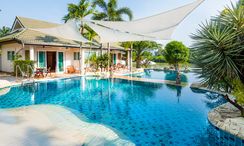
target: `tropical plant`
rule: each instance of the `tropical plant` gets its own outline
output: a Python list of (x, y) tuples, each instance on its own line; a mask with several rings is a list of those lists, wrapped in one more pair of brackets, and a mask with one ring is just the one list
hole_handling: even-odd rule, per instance
[(93, 14), (92, 19), (96, 20), (113, 21), (123, 21), (123, 15), (127, 15), (129, 18), (129, 20), (132, 20), (133, 16), (132, 11), (127, 7), (118, 8), (118, 4), (117, 0), (109, 0), (107, 4), (104, 0), (94, 0), (93, 3), (94, 7), (95, 6), (101, 7), (99, 8), (102, 9), (102, 12), (100, 12), (96, 11), (94, 15)]
[[(231, 104), (237, 105), (236, 106), (241, 112), (241, 114), (244, 118), (244, 107), (243, 109), (244, 103), (244, 84), (239, 80), (234, 80), (233, 83), (233, 87), (234, 85), (233, 90), (233, 94), (236, 98), (236, 101), (229, 100), (231, 101), (229, 102), (235, 102)], [(229, 99), (227, 96), (227, 100)]]
[(153, 57), (153, 61), (156, 62), (161, 62), (159, 63), (165, 62), (164, 54), (164, 50), (162, 46), (161, 48), (160, 48), (156, 51), (154, 56)]
[(14, 67), (14, 74), (19, 73), (16, 75), (21, 76), (22, 76), (20, 71), (17, 72), (16, 67), (17, 66), (19, 66), (21, 70), (22, 71), (26, 73), (28, 73), (28, 75), (29, 75), (33, 74), (32, 70), (28, 69), (28, 66), (32, 66), (30, 67), (34, 68), (34, 65), (35, 61), (27, 60), (15, 60), (13, 61)]
[(97, 58), (99, 57), (95, 54), (97, 53), (92, 54), (89, 58), (88, 56), (88, 59), (86, 61), (86, 63), (89, 63), (90, 67), (95, 68), (93, 69), (98, 70), (99, 66), (99, 63)]
[[(88, 58), (90, 58), (92, 47), (92, 45), (95, 40), (94, 39), (97, 35), (98, 34), (89, 27), (90, 26), (85, 25), (85, 30), (87, 31), (83, 33), (84, 37), (88, 39), (90, 41), (89, 44), (90, 48), (89, 51)], [(90, 60), (88, 59), (86, 63), (86, 65), (89, 65), (90, 64)]]
[[(66, 23), (69, 19), (70, 20), (74, 19), (79, 21), (84, 18), (94, 13), (94, 9), (95, 7), (88, 1), (90, 0), (80, 0), (78, 4), (77, 5), (72, 3), (68, 4), (68, 14), (66, 14), (63, 18), (63, 19)], [(81, 31), (83, 35), (84, 29), (84, 27), (81, 27)]]
[(9, 32), (10, 34), (11, 29), (9, 27), (3, 26), (0, 30), (0, 37), (6, 36)]
[(171, 65), (173, 65), (177, 74), (176, 79), (176, 84), (180, 84), (181, 83), (180, 70), (180, 64), (183, 64), (188, 62), (189, 60), (189, 52), (190, 52), (188, 48), (181, 42), (176, 41), (172, 41), (166, 45), (164, 53), (165, 61)]
[(99, 67), (102, 71), (103, 69), (105, 70), (108, 66), (108, 60), (110, 61), (110, 65), (112, 61), (108, 54), (104, 54), (97, 56), (96, 54), (92, 54), (94, 55), (90, 55), (92, 56), (88, 58), (87, 63), (89, 59), (89, 61), (91, 66), (97, 70)]
[(145, 51), (143, 54), (142, 59), (143, 61), (141, 65), (146, 68), (148, 67), (153, 59), (153, 54), (151, 52)]
[(206, 24), (202, 24), (195, 34), (191, 35), (194, 42), (192, 48), (193, 56), (193, 60), (195, 64), (202, 68), (202, 73), (201, 77), (203, 78), (202, 84), (209, 88), (229, 93), (232, 93), (237, 96), (237, 100), (232, 100), (227, 94), (223, 97), (241, 111), (244, 117), (243, 111), (244, 112), (243, 106), (238, 102), (239, 98), (243, 99), (243, 97), (236, 93), (240, 91), (240, 87), (235, 81), (233, 84), (233, 80), (237, 80), (239, 83), (238, 84), (244, 83), (244, 74), (243, 76), (244, 68), (244, 18), (244, 8), (240, 0), (237, 5), (232, 4), (232, 7), (226, 7), (224, 11), (219, 15)]
[(87, 0), (80, 0), (78, 4), (77, 5), (72, 3), (68, 4), (68, 14), (63, 17), (63, 20), (66, 22), (71, 19), (81, 20), (82, 19), (85, 17), (94, 13), (94, 7), (92, 7), (92, 4)]
[[(149, 54), (149, 52), (160, 48), (162, 47), (161, 45), (155, 42), (151, 41), (137, 41), (139, 42), (135, 42), (131, 43), (133, 42), (122, 43), (122, 46), (126, 48), (128, 48), (130, 45), (133, 49), (133, 60), (136, 61), (136, 68), (140, 68), (143, 64), (142, 61), (145, 59), (150, 59), (148, 58), (147, 58)], [(150, 60), (151, 62), (152, 58), (152, 56)]]

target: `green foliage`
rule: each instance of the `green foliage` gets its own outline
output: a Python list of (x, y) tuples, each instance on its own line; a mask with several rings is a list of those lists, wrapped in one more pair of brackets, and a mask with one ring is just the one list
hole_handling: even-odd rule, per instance
[[(136, 67), (139, 68), (143, 65), (142, 62), (144, 59), (148, 59), (146, 60), (145, 60), (146, 62), (149, 58), (151, 62), (152, 58), (153, 60), (153, 57), (149, 57), (148, 55), (150, 52), (151, 51), (158, 49), (162, 47), (161, 44), (159, 44), (153, 41), (137, 41), (139, 42), (134, 42), (132, 43), (133, 51), (133, 60), (137, 61), (136, 62)], [(128, 43), (124, 43), (121, 45), (125, 47), (128, 46), (130, 45)]]
[(153, 59), (153, 54), (151, 52), (145, 51), (142, 56), (143, 61), (141, 65), (146, 68), (150, 65), (150, 63)]
[(165, 62), (164, 51), (164, 50), (162, 47), (160, 48), (156, 51), (154, 56), (153, 57), (153, 61), (156, 62), (162, 63)]
[(233, 93), (234, 97), (235, 96), (238, 103), (239, 104), (243, 106), (244, 106), (244, 84), (239, 80), (234, 80), (233, 85), (234, 88)]
[(16, 60), (16, 61), (20, 59), (21, 57), (22, 59), (22, 55), (21, 55), (17, 53), (17, 54), (14, 55), (14, 60)]
[(243, 60), (244, 52), (244, 18), (243, 20), (244, 13), (244, 9), (238, 5), (230, 7), (227, 7), (224, 12), (210, 21), (205, 24), (202, 24), (200, 29), (196, 33), (191, 36), (194, 41), (192, 49), (193, 55), (193, 61), (197, 66), (202, 68), (202, 72), (203, 84), (207, 85), (210, 88), (227, 92), (230, 92), (233, 87), (232, 82), (233, 79), (239, 79), (244, 83), (243, 71), (244, 73), (244, 58)]
[(129, 18), (129, 20), (132, 20), (133, 16), (132, 11), (127, 7), (118, 8), (118, 1), (116, 0), (109, 0), (107, 4), (104, 0), (94, 0), (93, 3), (94, 6), (98, 6), (102, 11), (103, 12), (98, 12), (97, 10), (92, 18), (92, 19), (96, 20), (113, 21), (123, 21), (123, 15), (127, 15)]
[[(14, 74), (16, 74), (16, 66), (19, 66), (21, 70), (25, 73), (29, 72), (28, 73), (29, 75), (33, 73), (31, 69), (28, 69), (28, 66), (32, 66), (30, 67), (34, 68), (34, 63), (36, 62), (29, 60), (14, 60), (13, 65), (14, 63)], [(22, 75), (21, 74), (18, 68), (17, 73), (18, 71), (18, 76)]]
[[(98, 68), (103, 69), (107, 68), (108, 66), (108, 59), (110, 62), (110, 66), (112, 62), (112, 61), (111, 57), (107, 54), (100, 55), (98, 56), (95, 54), (93, 54), (89, 59), (89, 60), (91, 67), (95, 68), (97, 70)], [(88, 63), (88, 60), (87, 61)]]
[(181, 63), (185, 63), (189, 61), (189, 49), (182, 43), (177, 41), (173, 41), (169, 43), (168, 43), (165, 48), (164, 55), (166, 62), (175, 66), (177, 66)]
[[(99, 66), (102, 70), (102, 68), (107, 68), (108, 67), (108, 63), (111, 65), (112, 60), (111, 59), (110, 55), (106, 54), (105, 54), (98, 56), (97, 60), (98, 59)], [(107, 61), (111, 60), (110, 61), (110, 62)]]
[(72, 3), (68, 4), (68, 14), (63, 17), (63, 19), (66, 23), (69, 20), (73, 19), (80, 20), (89, 15), (93, 14), (94, 12), (94, 8), (90, 2), (88, 1), (90, 0), (80, 0), (78, 4), (77, 5)]
[(4, 27), (0, 28), (0, 37), (6, 36), (9, 32), (10, 34), (11, 29), (9, 27), (3, 26)]
[[(84, 37), (91, 41), (95, 41), (96, 40), (92, 40), (97, 36), (97, 33), (90, 28), (89, 26), (85, 25), (85, 30), (87, 31), (83, 33)], [(92, 42), (90, 42), (90, 45), (92, 45)]]

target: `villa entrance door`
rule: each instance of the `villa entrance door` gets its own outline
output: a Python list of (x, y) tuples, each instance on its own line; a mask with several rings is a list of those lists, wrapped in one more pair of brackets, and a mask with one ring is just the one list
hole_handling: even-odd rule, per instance
[(56, 57), (57, 59), (56, 54), (56, 52), (47, 52), (47, 69), (51, 68), (51, 72), (56, 72), (56, 68), (57, 62)]

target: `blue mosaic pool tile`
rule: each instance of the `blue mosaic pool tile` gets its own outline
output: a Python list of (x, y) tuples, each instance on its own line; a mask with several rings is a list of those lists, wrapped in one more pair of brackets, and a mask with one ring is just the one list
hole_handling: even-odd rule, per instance
[[(233, 145), (244, 146), (244, 141), (222, 131), (210, 125), (207, 120), (207, 113), (213, 108), (225, 102), (222, 98), (216, 99), (215, 94), (204, 91), (193, 90), (187, 87), (180, 88), (163, 84), (158, 84), (138, 82), (133, 82), (117, 79), (113, 80), (113, 87), (111, 81), (107, 80), (87, 80), (84, 78), (75, 78), (70, 80), (64, 80), (49, 82), (37, 83), (35, 92), (30, 86), (18, 87), (13, 87), (7, 95), (0, 96), (0, 108), (9, 108), (18, 107), (35, 104), (53, 104), (65, 106), (74, 110), (81, 114), (85, 115), (91, 122), (103, 124), (114, 129), (137, 145), (141, 146), (148, 145), (171, 145), (176, 146), (199, 145), (222, 146), (226, 145), (230, 146)], [(178, 90), (181, 90), (181, 95), (177, 97)], [(207, 98), (212, 94), (211, 99)], [(83, 84), (85, 79), (85, 84)]]

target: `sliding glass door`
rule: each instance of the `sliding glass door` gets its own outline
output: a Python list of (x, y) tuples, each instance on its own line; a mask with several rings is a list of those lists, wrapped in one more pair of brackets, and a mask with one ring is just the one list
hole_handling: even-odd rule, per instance
[(58, 52), (58, 70), (59, 72), (63, 72), (64, 70), (64, 53), (62, 52)]
[(44, 51), (39, 51), (38, 54), (38, 67), (43, 68), (47, 67), (46, 66), (46, 52)]

